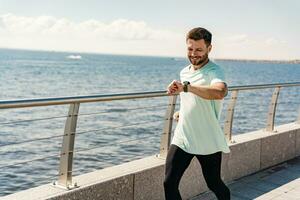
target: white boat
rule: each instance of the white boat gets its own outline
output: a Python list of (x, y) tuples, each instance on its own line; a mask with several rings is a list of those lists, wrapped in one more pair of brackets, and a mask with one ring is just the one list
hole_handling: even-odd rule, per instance
[(68, 59), (72, 59), (79, 60), (83, 58), (79, 55), (71, 55), (67, 56)]

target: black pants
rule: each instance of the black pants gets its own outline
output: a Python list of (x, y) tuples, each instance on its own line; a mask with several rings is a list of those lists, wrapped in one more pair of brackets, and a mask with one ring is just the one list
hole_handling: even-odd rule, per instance
[(165, 178), (164, 184), (165, 196), (166, 200), (181, 200), (180, 193), (178, 187), (179, 187), (179, 183), (183, 174), (189, 165), (195, 155), (201, 165), (203, 175), (205, 179), (207, 185), (210, 190), (212, 190), (219, 200), (230, 200), (230, 191), (227, 187), (222, 180), (220, 175), (221, 165), (222, 152), (218, 152), (213, 154), (205, 155), (198, 155), (190, 154), (184, 151), (175, 145), (171, 145), (166, 159)]

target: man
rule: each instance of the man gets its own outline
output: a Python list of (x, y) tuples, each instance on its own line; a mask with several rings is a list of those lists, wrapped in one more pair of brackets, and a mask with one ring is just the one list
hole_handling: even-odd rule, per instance
[(166, 200), (177, 200), (181, 199), (178, 187), (182, 175), (189, 165), (195, 155), (201, 166), (203, 175), (209, 189), (212, 190), (219, 200), (225, 200), (230, 199), (230, 191), (222, 180), (220, 175), (222, 152), (229, 153), (230, 151), (223, 133), (219, 124), (219, 119), (221, 108), (221, 100), (227, 95), (227, 87), (222, 69), (217, 65), (209, 60), (208, 56), (212, 48), (211, 41), (212, 35), (208, 30), (199, 27), (189, 31), (186, 38), (187, 50), (187, 55), (191, 64), (183, 69), (180, 73), (181, 82), (175, 80), (168, 86), (167, 90), (169, 95), (180, 94), (180, 109), (179, 113), (175, 113), (175, 118), (178, 117), (178, 122), (166, 160), (165, 179), (164, 183), (165, 195)]

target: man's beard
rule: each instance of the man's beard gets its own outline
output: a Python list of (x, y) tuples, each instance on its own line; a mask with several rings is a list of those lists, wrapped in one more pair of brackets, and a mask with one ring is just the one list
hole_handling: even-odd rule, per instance
[(208, 58), (208, 53), (207, 53), (201, 57), (197, 60), (195, 60), (191, 59), (191, 56), (189, 56), (189, 60), (192, 65), (200, 65), (206, 62)]

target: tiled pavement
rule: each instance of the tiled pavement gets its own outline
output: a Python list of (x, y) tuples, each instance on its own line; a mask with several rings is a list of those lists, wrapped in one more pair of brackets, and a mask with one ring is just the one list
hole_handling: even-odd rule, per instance
[[(233, 182), (228, 185), (231, 191), (231, 200), (250, 200), (254, 199), (259, 200), (300, 200), (300, 157), (296, 158), (281, 164), (262, 171), (237, 180)], [(216, 200), (216, 197), (210, 191), (205, 193), (191, 199), (192, 200)]]

